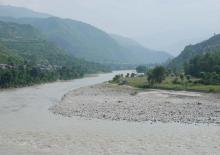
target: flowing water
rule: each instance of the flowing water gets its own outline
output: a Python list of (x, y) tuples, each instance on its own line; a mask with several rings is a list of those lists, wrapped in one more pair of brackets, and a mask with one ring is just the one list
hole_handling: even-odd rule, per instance
[[(113, 76), (122, 72), (114, 72), (107, 74), (101, 74), (97, 76), (69, 81), (52, 83), (23, 88), (2, 90), (0, 92), (0, 155), (68, 155), (77, 154), (75, 155), (90, 154), (94, 155), (103, 154), (116, 154), (120, 155), (127, 154), (135, 155), (146, 154), (182, 154), (186, 155), (195, 154), (219, 155), (220, 151), (220, 127), (213, 125), (193, 125), (173, 123), (156, 123), (152, 124), (148, 122), (140, 123), (121, 121), (113, 121), (81, 118), (77, 117), (69, 118), (63, 117), (59, 115), (55, 115), (47, 109), (55, 104), (58, 104), (64, 94), (71, 90), (86, 86), (97, 84), (112, 79)], [(128, 73), (125, 70), (123, 73)]]

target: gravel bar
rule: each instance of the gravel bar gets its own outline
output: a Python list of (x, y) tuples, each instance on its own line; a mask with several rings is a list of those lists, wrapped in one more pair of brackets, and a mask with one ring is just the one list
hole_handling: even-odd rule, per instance
[(167, 123), (165, 122), (194, 123), (199, 123), (216, 124), (220, 125), (220, 94), (216, 94), (195, 92), (181, 91), (159, 90), (145, 90), (145, 91), (127, 86), (119, 86), (114, 84), (105, 83), (97, 85), (81, 88), (70, 92), (63, 96), (62, 100), (59, 104), (54, 106), (49, 109), (56, 114), (59, 114), (68, 117), (78, 116), (88, 118), (93, 118), (115, 120), (122, 120), (140, 122), (146, 121), (157, 122), (157, 121)]

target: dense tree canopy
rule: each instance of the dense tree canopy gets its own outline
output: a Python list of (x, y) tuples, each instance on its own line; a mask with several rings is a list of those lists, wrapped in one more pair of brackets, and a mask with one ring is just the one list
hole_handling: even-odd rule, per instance
[(219, 34), (209, 38), (209, 39), (194, 45), (190, 45), (185, 47), (185, 48), (181, 53), (181, 54), (172, 60), (168, 65), (168, 67), (178, 72), (179, 71), (183, 71), (184, 65), (184, 64), (189, 62), (192, 59), (197, 56), (201, 56), (206, 54), (207, 53), (212, 53), (219, 52), (220, 50), (220, 34)]
[(156, 66), (156, 67), (148, 71), (148, 78), (149, 84), (153, 85), (153, 84), (157, 83), (161, 83), (165, 78), (166, 74), (166, 69), (162, 66)]
[(137, 67), (136, 68), (137, 73), (146, 73), (147, 71), (147, 67), (142, 65), (141, 65)]
[(202, 82), (206, 84), (215, 84), (220, 83), (220, 52), (215, 52), (213, 53), (208, 53), (204, 55), (198, 56), (197, 56), (189, 61), (190, 62), (185, 65), (185, 73), (193, 76), (202, 78)]

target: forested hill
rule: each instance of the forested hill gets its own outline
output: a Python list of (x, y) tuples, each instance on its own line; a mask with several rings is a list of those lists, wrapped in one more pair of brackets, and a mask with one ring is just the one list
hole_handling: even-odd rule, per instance
[(169, 65), (169, 67), (179, 69), (177, 70), (183, 69), (185, 63), (187, 63), (196, 56), (201, 56), (207, 53), (220, 52), (220, 34), (218, 35), (216, 35), (207, 40), (200, 43), (194, 45), (190, 45), (186, 47), (185, 48), (181, 53), (179, 56), (174, 59), (173, 60)]
[(112, 38), (106, 33), (88, 24), (72, 20), (56, 18), (52, 17), (52, 18), (41, 19), (37, 18), (25, 18), (19, 19), (7, 18), (3, 19), (5, 20), (22, 23), (30, 24), (34, 26), (41, 31), (47, 36), (49, 40), (55, 43), (76, 57), (80, 58), (84, 58), (86, 60), (95, 62), (112, 64), (117, 63), (130, 63), (126, 59), (126, 54), (123, 48)]
[(59, 79), (69, 79), (73, 78), (82, 77), (84, 73), (93, 73), (99, 71), (109, 71), (107, 67), (104, 67), (98, 64), (94, 63), (87, 62), (83, 60), (77, 59), (64, 50), (58, 47), (53, 43), (49, 42), (45, 39), (43, 34), (38, 30), (30, 25), (19, 24), (13, 23), (0, 22), (0, 87), (4, 87), (24, 85), (40, 82), (52, 81)]
[(61, 47), (65, 49), (75, 56), (79, 58), (83, 58), (86, 60), (101, 63), (120, 63), (127, 62), (125, 58), (126, 56), (122, 48), (118, 45), (116, 41), (111, 38), (108, 34), (88, 24), (68, 19), (63, 19), (51, 17), (46, 19), (24, 19), (20, 20), (24, 23), (28, 23), (31, 24), (46, 34), (49, 40), (54, 42)]
[[(165, 62), (170, 55), (164, 52), (158, 52), (151, 50), (151, 51), (141, 48), (136, 48), (128, 46), (124, 46), (120, 44), (117, 39), (114, 38), (107, 33), (91, 25), (82, 22), (69, 19), (63, 19), (55, 17), (43, 18), (35, 18), (31, 17), (27, 18), (13, 18), (17, 16), (16, 15), (8, 17), (3, 17), (0, 13), (0, 20), (6, 21), (10, 21), (23, 24), (30, 24), (36, 28), (41, 31), (47, 36), (49, 40), (55, 43), (60, 47), (64, 49), (76, 57), (85, 59), (86, 60), (100, 63), (115, 64), (136, 64), (159, 63)], [(13, 7), (10, 8), (13, 9)]]
[(67, 52), (59, 48), (54, 44), (46, 40), (41, 33), (41, 32), (30, 25), (12, 23), (0, 22), (0, 42), (4, 48), (12, 52), (10, 52), (0, 51), (6, 53), (10, 53), (11, 55), (15, 54), (24, 59), (22, 60), (35, 64), (56, 65), (64, 65), (67, 61), (72, 61)]
[(148, 49), (143, 46), (139, 43), (132, 39), (124, 37), (117, 35), (111, 35), (112, 38), (118, 42), (120, 46), (121, 46), (125, 49), (127, 54), (128, 54), (128, 58), (130, 62), (138, 64), (137, 63), (137, 59), (140, 64), (154, 64), (164, 62), (167, 60), (171, 59), (172, 57), (171, 55), (167, 53), (162, 51), (158, 51), (150, 49)]

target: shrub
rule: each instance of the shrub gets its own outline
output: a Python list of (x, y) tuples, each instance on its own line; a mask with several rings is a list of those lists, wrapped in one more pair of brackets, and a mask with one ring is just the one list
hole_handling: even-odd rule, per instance
[(174, 84), (180, 84), (178, 77), (177, 78), (176, 76), (172, 82)]
[(121, 75), (115, 75), (113, 78), (113, 82), (115, 82), (119, 83), (121, 78)]

